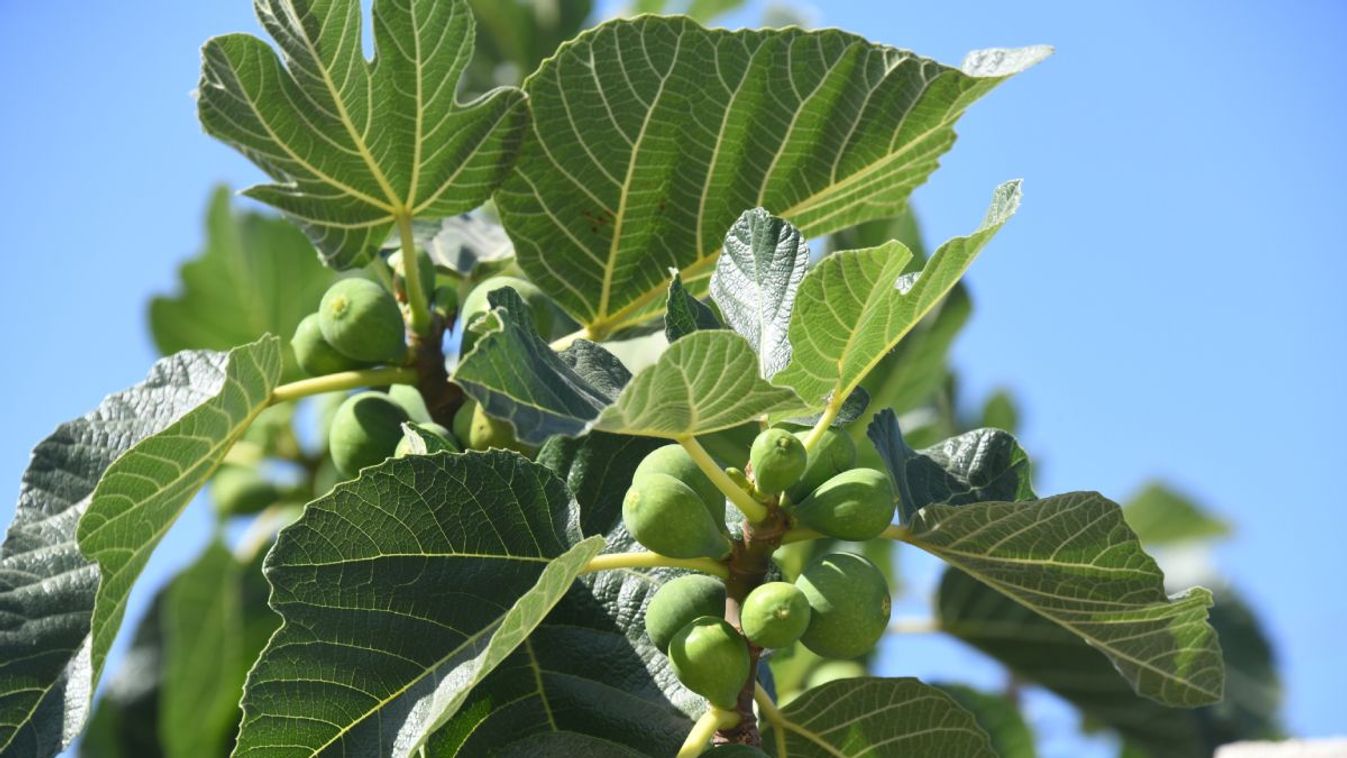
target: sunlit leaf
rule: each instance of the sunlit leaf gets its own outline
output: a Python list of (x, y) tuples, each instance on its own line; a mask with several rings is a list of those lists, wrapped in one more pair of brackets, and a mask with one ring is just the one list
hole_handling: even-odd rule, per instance
[(682, 283), (680, 275), (674, 274), (671, 279), (666, 303), (665, 326), (665, 338), (671, 343), (686, 335), (698, 330), (723, 328), (722, 324), (711, 308), (690, 294)]

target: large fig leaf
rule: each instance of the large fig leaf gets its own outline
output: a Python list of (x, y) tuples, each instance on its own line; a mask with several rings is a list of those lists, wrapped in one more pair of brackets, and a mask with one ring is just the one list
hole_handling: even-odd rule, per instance
[(921, 510), (911, 524), (906, 541), (929, 552), (1073, 634), (1105, 655), (1138, 694), (1165, 705), (1192, 707), (1221, 700), (1224, 678), (1219, 642), (1206, 617), (1213, 600), (1210, 591), (1198, 587), (1171, 598), (1164, 593), (1163, 575), (1124, 521), (1119, 506), (1098, 494), (1085, 492), (1061, 495), (1028, 502), (988, 502), (955, 506), (935, 504)]
[[(99, 588), (99, 567), (80, 552), (75, 530), (96, 498), (103, 516), (131, 494), (146, 494), (152, 487), (148, 478), (134, 484), (125, 473), (149, 461), (144, 454), (192, 427), (205, 436), (143, 471), (150, 477), (173, 465), (205, 475), (215, 464), (195, 458), (206, 446), (213, 455), (237, 429), (207, 419), (222, 419), (226, 409), (239, 412), (257, 396), (265, 397), (281, 366), (277, 340), (270, 338), (229, 353), (185, 352), (160, 360), (143, 383), (108, 398), (91, 414), (63, 425), (35, 448), (29, 469), (24, 473), (16, 514), (0, 552), (0, 755), (51, 756), (69, 744), (83, 726), (100, 664), (117, 625), (104, 623), (100, 642), (95, 647), (91, 635), (96, 593), (103, 597), (105, 619), (110, 595)], [(167, 511), (157, 512), (171, 521), (196, 486), (186, 478), (172, 485), (176, 504), (160, 501)], [(147, 535), (127, 529), (123, 535), (132, 549), (142, 553), (149, 545), (136, 539)], [(135, 526), (161, 534), (166, 525), (152, 518)], [(134, 570), (122, 574), (123, 583), (133, 579)], [(121, 473), (100, 482), (113, 469)]]
[(607, 23), (564, 45), (524, 83), (535, 118), (525, 138), (518, 169), (495, 196), (527, 274), (597, 338), (656, 314), (672, 268), (681, 269), (690, 288), (704, 287), (727, 229), (746, 208), (762, 207), (796, 225), (808, 237), (819, 236), (871, 219), (894, 215), (954, 141), (953, 124), (970, 104), (1001, 82), (1043, 59), (1050, 51), (1044, 47), (976, 52), (958, 69), (834, 30), (707, 31), (688, 18), (644, 17)]
[(344, 269), (365, 264), (385, 240), (396, 222), (417, 218), (441, 218), (468, 211), (483, 203), (508, 171), (528, 117), (522, 91), (500, 88), (468, 104), (457, 103), (458, 80), (472, 57), (476, 26), (466, 0), (378, 0), (373, 7), (374, 60), (366, 61), (362, 52), (361, 3), (356, 0), (254, 0), (257, 16), (279, 47), (281, 57), (261, 39), (245, 34), (223, 35), (206, 42), (198, 94), (200, 119), (206, 131), (242, 152), (275, 181), (244, 193), (276, 207), (304, 229), (329, 265)]
[(243, 701), (244, 716), (235, 756), (267, 755), (286, 750), (311, 755), (414, 755), (436, 729), (453, 717), (477, 683), (519, 647), (570, 587), (586, 562), (603, 548), (602, 538), (583, 539), (568, 527), (569, 494), (552, 472), (511, 452), (490, 452), (409, 457), (385, 462), (309, 505), (299, 521), (283, 530), (267, 560), (265, 572), (273, 587), (271, 605), (285, 620), (250, 673)]

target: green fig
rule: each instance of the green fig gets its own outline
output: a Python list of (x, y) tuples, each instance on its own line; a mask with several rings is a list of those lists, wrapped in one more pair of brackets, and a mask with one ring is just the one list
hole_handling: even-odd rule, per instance
[[(489, 293), (507, 286), (514, 290), (528, 307), (533, 324), (539, 334), (544, 340), (549, 339), (553, 324), (553, 306), (539, 288), (531, 282), (512, 276), (501, 275), (487, 278), (474, 287), (463, 300), (460, 311), (462, 323), (468, 327), (476, 317), (487, 312), (490, 308), (488, 297)], [(467, 354), (472, 348), (477, 336), (470, 329), (464, 328), (461, 354)]]
[(822, 662), (810, 671), (806, 680), (805, 690), (842, 679), (865, 677), (869, 674), (864, 665), (856, 661), (846, 660), (830, 660)]
[(756, 487), (759, 492), (771, 496), (778, 495), (800, 479), (807, 467), (808, 455), (800, 438), (782, 429), (770, 427), (758, 435), (751, 446), (750, 457)]
[(741, 624), (745, 635), (752, 643), (761, 647), (777, 649), (787, 647), (801, 637), (809, 623), (811, 611), (808, 601), (801, 590), (789, 582), (768, 582), (757, 587), (748, 594), (741, 609)]
[(429, 423), (410, 423), (405, 425), (403, 436), (395, 449), (394, 457), (399, 458), (419, 454), (426, 455), (443, 451), (460, 453), (460, 449), (449, 430), (439, 424), (431, 422)]
[(349, 397), (335, 412), (329, 433), (329, 445), (331, 456), (339, 471), (348, 478), (353, 477), (363, 468), (376, 465), (393, 456), (403, 435), (402, 424), (410, 420), (404, 408), (382, 392), (366, 391)]
[(432, 300), (433, 309), (446, 318), (456, 314), (459, 304), (458, 291), (456, 287), (451, 285), (443, 285), (435, 288)]
[[(803, 500), (819, 486), (832, 477), (855, 466), (856, 457), (856, 446), (850, 435), (844, 430), (830, 427), (823, 434), (815, 448), (809, 453), (806, 469), (798, 481), (785, 491), (790, 502), (797, 503)], [(809, 435), (807, 430), (794, 433), (802, 442)]]
[(412, 421), (424, 424), (432, 423), (433, 420), (423, 397), (416, 386), (408, 384), (395, 384), (390, 387), (387, 393), (389, 397), (403, 407)]
[(623, 521), (631, 535), (641, 544), (656, 553), (675, 558), (709, 557), (719, 559), (730, 553), (730, 542), (710, 516), (704, 504), (687, 485), (667, 474), (648, 474), (633, 480), (624, 498), (622, 507)]
[(633, 481), (643, 476), (656, 473), (669, 475), (688, 486), (706, 506), (713, 520), (719, 525), (725, 524), (725, 496), (693, 460), (686, 450), (680, 444), (672, 443), (655, 449), (644, 458), (633, 473)]
[(518, 440), (509, 422), (489, 416), (479, 404), (471, 400), (466, 400), (455, 414), (453, 421), (453, 432), (455, 437), (469, 449), (480, 450), (495, 448), (513, 450), (527, 456), (533, 453), (534, 449)]
[(301, 320), (291, 340), (291, 346), (300, 368), (311, 376), (321, 376), (360, 368), (367, 365), (348, 357), (335, 349), (322, 335), (319, 323), (319, 314), (313, 313)]
[(377, 283), (362, 278), (347, 278), (332, 285), (323, 296), (319, 311), (319, 324), (323, 336), (331, 346), (351, 359), (368, 363), (400, 363), (406, 355), (405, 330), (400, 308), (392, 295)]
[(713, 706), (732, 710), (736, 705), (739, 693), (748, 679), (750, 668), (750, 655), (746, 642), (730, 624), (719, 618), (707, 616), (696, 619), (678, 631), (670, 643), (668, 654), (677, 678), (688, 688), (706, 698)]
[(812, 652), (827, 658), (853, 658), (870, 651), (885, 632), (890, 618), (891, 602), (888, 586), (881, 571), (865, 557), (849, 553), (833, 553), (822, 556), (809, 565), (795, 583), (805, 595), (811, 609), (810, 621), (800, 641)]
[(725, 611), (726, 592), (724, 583), (717, 578), (701, 574), (688, 574), (668, 581), (657, 590), (648, 605), (645, 616), (645, 626), (650, 639), (662, 653), (667, 653), (669, 644), (678, 631), (695, 619), (704, 616), (720, 617)]
[(210, 493), (213, 506), (217, 514), (223, 517), (245, 515), (256, 513), (276, 503), (282, 497), (279, 489), (271, 482), (264, 478), (255, 467), (226, 464), (218, 469), (212, 479)]
[(702, 754), (702, 758), (771, 758), (759, 748), (745, 744), (727, 744), (716, 745)]
[(795, 507), (793, 515), (802, 524), (834, 538), (855, 541), (865, 541), (879, 536), (891, 523), (895, 514), (896, 500), (889, 476), (873, 469), (859, 468), (840, 473), (826, 481)]
[[(432, 300), (432, 295), (436, 287), (436, 271), (434, 263), (429, 254), (421, 253), (416, 256), (417, 260), (420, 286), (428, 301)], [(406, 285), (402, 251), (398, 250), (391, 254), (388, 259), (389, 266), (393, 269), (395, 276), (395, 287), (401, 291), (405, 291)]]

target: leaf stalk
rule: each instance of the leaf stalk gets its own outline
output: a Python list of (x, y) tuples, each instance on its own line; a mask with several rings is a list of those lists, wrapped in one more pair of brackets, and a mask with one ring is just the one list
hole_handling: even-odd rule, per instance
[(270, 402), (274, 404), (295, 400), (314, 395), (354, 389), (362, 387), (390, 384), (416, 384), (418, 377), (417, 371), (411, 367), (386, 367), (380, 368), (340, 372), (293, 382), (276, 387), (272, 394)]
[(695, 758), (704, 752), (717, 731), (724, 728), (732, 728), (740, 722), (740, 715), (735, 711), (722, 709), (711, 705), (706, 712), (697, 720), (684, 743), (677, 754), (676, 758)]
[(584, 574), (607, 570), (630, 568), (682, 568), (700, 571), (723, 579), (729, 576), (727, 565), (709, 558), (693, 558), (685, 559), (673, 558), (651, 552), (632, 552), (630, 553), (612, 553), (596, 556), (587, 563), (580, 573)]
[(715, 461), (695, 437), (690, 434), (674, 438), (685, 449), (696, 464), (745, 516), (752, 523), (756, 524), (765, 521), (769, 514), (767, 507), (760, 503), (735, 483)]
[(415, 334), (423, 336), (427, 335), (431, 328), (431, 316), (424, 288), (421, 281), (418, 257), (419, 253), (416, 248), (412, 227), (412, 220), (409, 214), (401, 213), (395, 216), (400, 238), (404, 281), (406, 285), (410, 327)]

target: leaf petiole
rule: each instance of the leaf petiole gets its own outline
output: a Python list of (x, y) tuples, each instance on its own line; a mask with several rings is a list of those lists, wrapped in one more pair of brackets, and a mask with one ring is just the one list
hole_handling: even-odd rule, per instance
[(419, 375), (413, 367), (384, 367), (380, 368), (341, 372), (293, 382), (276, 387), (272, 394), (270, 403), (275, 404), (319, 394), (387, 384), (416, 384)]
[(398, 214), (396, 218), (401, 244), (403, 274), (410, 315), (410, 327), (416, 335), (425, 335), (430, 331), (431, 317), (424, 287), (420, 280), (420, 271), (418, 259), (419, 252), (416, 248), (412, 227), (412, 220), (410, 214)]
[(705, 752), (709, 743), (719, 729), (731, 728), (738, 725), (740, 721), (740, 716), (737, 712), (723, 709), (713, 706), (709, 706), (707, 711), (698, 719), (675, 758), (695, 758)]
[(696, 464), (721, 491), (726, 495), (751, 523), (760, 523), (768, 517), (769, 513), (767, 508), (736, 484), (714, 460), (693, 435), (674, 438), (685, 449)]
[(818, 421), (808, 434), (803, 443), (807, 452), (812, 452), (818, 444), (827, 430), (839, 414), (845, 402), (845, 395), (839, 391), (835, 391), (823, 411)]
[(787, 755), (786, 740), (787, 721), (761, 683), (755, 682), (754, 699), (763, 717), (774, 727), (776, 744), (776, 755), (781, 756)]
[(598, 571), (628, 568), (655, 568), (664, 567), (696, 570), (722, 578), (727, 578), (729, 574), (727, 565), (709, 558), (693, 558), (685, 559), (673, 558), (651, 552), (634, 552), (630, 553), (612, 553), (595, 556), (581, 570), (580, 574), (593, 573)]

